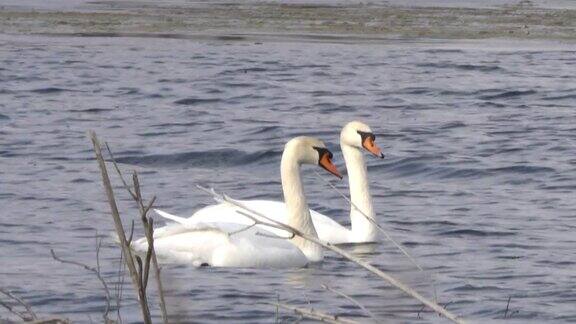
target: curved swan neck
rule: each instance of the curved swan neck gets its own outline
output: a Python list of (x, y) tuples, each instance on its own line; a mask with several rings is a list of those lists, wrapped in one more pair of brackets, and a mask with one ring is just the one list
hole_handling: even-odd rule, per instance
[[(289, 225), (305, 233), (314, 237), (318, 237), (311, 218), (307, 201), (305, 197), (300, 174), (300, 163), (298, 160), (295, 149), (287, 147), (282, 155), (281, 168), (281, 176), (284, 198), (287, 210), (288, 220)], [(322, 248), (316, 244), (296, 236), (291, 240), (305, 255), (312, 262), (323, 260)]]
[[(341, 147), (345, 161), (348, 175), (351, 201), (357, 207), (367, 216), (374, 220), (375, 218), (367, 175), (367, 168), (362, 153), (358, 148), (345, 144), (341, 143)], [(352, 236), (352, 241), (366, 242), (375, 241), (377, 237), (377, 227), (371, 222), (360, 212), (353, 206), (351, 206), (350, 216), (351, 220)]]

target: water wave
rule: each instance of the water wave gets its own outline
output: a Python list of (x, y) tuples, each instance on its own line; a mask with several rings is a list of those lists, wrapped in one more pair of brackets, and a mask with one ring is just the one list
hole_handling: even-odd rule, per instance
[(103, 113), (115, 110), (111, 108), (89, 108), (87, 109), (76, 109), (68, 110), (69, 112), (84, 113), (92, 113), (96, 114)]
[(121, 163), (151, 167), (183, 167), (187, 168), (202, 167), (216, 168), (217, 167), (232, 167), (256, 163), (261, 163), (273, 161), (280, 157), (281, 152), (272, 150), (249, 153), (233, 149), (219, 149), (219, 150), (195, 152), (189, 152), (169, 154), (138, 155), (130, 156), (123, 156), (116, 159), (117, 162)]
[(454, 230), (444, 231), (437, 234), (440, 236), (475, 236), (479, 237), (494, 236), (498, 237), (516, 235), (512, 232), (496, 231), (485, 231), (477, 229), (456, 229)]
[(174, 102), (175, 104), (180, 105), (196, 105), (208, 103), (214, 103), (219, 102), (222, 100), (218, 98), (184, 98), (186, 99), (181, 99)]
[(534, 90), (527, 90), (523, 91), (519, 90), (512, 90), (508, 91), (504, 91), (493, 95), (487, 95), (481, 96), (478, 98), (485, 100), (505, 99), (512, 98), (516, 98), (534, 94), (538, 93)]
[(502, 68), (498, 66), (492, 65), (486, 65), (464, 64), (440, 63), (425, 63), (417, 65), (420, 67), (427, 67), (447, 69), (453, 69), (467, 71), (473, 71), (492, 72), (502, 70)]
[(34, 93), (41, 94), (50, 94), (64, 92), (71, 91), (73, 90), (61, 88), (55, 87), (48, 87), (46, 88), (40, 88), (31, 90), (29, 91)]

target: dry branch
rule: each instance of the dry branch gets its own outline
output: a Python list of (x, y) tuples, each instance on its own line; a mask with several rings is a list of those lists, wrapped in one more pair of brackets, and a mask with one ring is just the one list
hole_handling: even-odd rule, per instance
[[(0, 289), (0, 293), (6, 296), (21, 306), (25, 308), (25, 312), (18, 311), (12, 307), (8, 304), (3, 302), (0, 299), (0, 306), (5, 307), (8, 311), (17, 316), (24, 322), (28, 323), (37, 324), (68, 324), (72, 323), (67, 319), (57, 318), (40, 319), (33, 311), (30, 305), (22, 299), (16, 296), (10, 292), (4, 289)], [(0, 322), (2, 322), (1, 318)]]
[(66, 319), (56, 318), (50, 318), (48, 319), (42, 319), (31, 322), (28, 323), (33, 324), (69, 324), (72, 322)]
[(338, 295), (343, 297), (351, 302), (366, 313), (369, 317), (376, 321), (377, 321), (376, 316), (365, 307), (359, 302), (355, 299), (348, 295), (344, 293), (334, 289), (328, 286), (323, 284), (322, 287)]
[(101, 146), (94, 131), (90, 131), (90, 135), (101, 173), (103, 183), (111, 210), (111, 213), (114, 221), (116, 232), (118, 236), (124, 257), (125, 264), (127, 265), (133, 285), (137, 291), (143, 318), (145, 324), (152, 324), (149, 308), (146, 302), (146, 297), (145, 292), (139, 281), (139, 275), (135, 266), (132, 252), (125, 233), (116, 202), (112, 186), (101, 150)]
[(358, 324), (358, 322), (348, 319), (328, 314), (312, 309), (305, 308), (301, 308), (281, 303), (276, 303), (275, 306), (282, 308), (292, 311), (296, 314), (300, 315), (304, 317), (317, 320), (323, 322), (337, 324)]
[(358, 207), (343, 193), (331, 183), (323, 177), (314, 169), (315, 174), (329, 186), (334, 190), (344, 199), (365, 218), (375, 226), (379, 229), (379, 230), (386, 238), (388, 240), (394, 244), (396, 248), (400, 250), (411, 262), (415, 266), (421, 271), (425, 271), (412, 256), (395, 240), (391, 237), (383, 227), (372, 218), (370, 217), (363, 211)]
[[(329, 181), (322, 176), (318, 171), (314, 170), (316, 176), (326, 183), (330, 187), (351, 205), (351, 207), (358, 211), (361, 215), (376, 227), (385, 237), (389, 241), (400, 251), (407, 257), (412, 264), (418, 268), (421, 272), (425, 273), (425, 271), (410, 253), (399, 243), (374, 219), (370, 217), (362, 210), (355, 204), (342, 192), (334, 185)], [(430, 282), (434, 295), (435, 302), (437, 302), (436, 290), (435, 281), (432, 273), (429, 276), (431, 281)]]
[(122, 299), (124, 282), (125, 278), (125, 273), (123, 263), (124, 263), (122, 250), (121, 249), (120, 260), (118, 267), (118, 280), (115, 287), (116, 300), (117, 314), (117, 319), (118, 323), (122, 324), (122, 319), (120, 309), (121, 311), (121, 303)]
[(504, 318), (506, 318), (509, 310), (509, 307), (512, 296), (509, 296), (506, 307), (504, 315)]
[(7, 309), (8, 311), (22, 319), (24, 321), (30, 321), (38, 319), (37, 315), (33, 312), (30, 305), (20, 298), (8, 291), (0, 288), (0, 293), (4, 294), (4, 295), (18, 303), (21, 306), (25, 308), (26, 312), (21, 312), (12, 307), (7, 303), (0, 300), (0, 305)]
[(103, 317), (105, 323), (113, 322), (108, 318), (108, 316), (111, 306), (111, 297), (110, 292), (108, 286), (105, 281), (101, 275), (99, 268), (98, 254), (99, 250), (99, 246), (97, 246), (97, 268), (91, 267), (85, 264), (79, 262), (66, 260), (57, 257), (53, 249), (49, 249), (54, 260), (58, 261), (65, 264), (70, 264), (82, 267), (87, 270), (93, 272), (97, 277), (104, 287), (106, 300), (106, 308)]
[[(125, 180), (112, 152), (107, 143), (106, 146), (114, 167), (118, 174), (125, 188), (129, 193), (137, 204), (138, 206), (148, 245), (148, 249), (146, 255), (146, 259), (144, 265), (144, 273), (142, 282), (144, 290), (146, 290), (149, 274), (150, 265), (151, 263), (154, 271), (157, 288), (160, 301), (160, 306), (164, 324), (168, 324), (168, 318), (164, 294), (160, 274), (160, 269), (154, 248), (153, 231), (153, 219), (147, 216), (147, 214), (152, 207), (156, 199), (155, 195), (147, 205), (144, 204), (140, 188), (138, 176), (136, 171), (133, 172), (133, 192), (130, 188)], [(130, 246), (132, 239), (132, 230), (128, 242)]]

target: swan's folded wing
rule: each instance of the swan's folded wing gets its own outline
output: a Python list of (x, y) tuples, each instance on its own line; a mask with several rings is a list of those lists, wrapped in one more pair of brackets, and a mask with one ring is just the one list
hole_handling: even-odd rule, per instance
[[(186, 219), (160, 211), (154, 210), (162, 213), (161, 216), (175, 221), (181, 224), (185, 224), (189, 225), (199, 223), (209, 223), (214, 222), (233, 223), (247, 225), (251, 225), (254, 221), (236, 212), (243, 209), (222, 202), (221, 204), (211, 205), (199, 210), (192, 216)], [(326, 241), (337, 244), (349, 242), (351, 233), (349, 229), (341, 225), (329, 217), (313, 210), (310, 210), (312, 219), (317, 232), (320, 239)], [(239, 201), (249, 208), (265, 215), (279, 222), (286, 224), (288, 219), (285, 203), (277, 201), (261, 200), (253, 200), (249, 201)], [(288, 232), (267, 226), (259, 226), (259, 227), (276, 235), (285, 237), (291, 235)], [(268, 222), (264, 218), (262, 221)]]
[[(308, 261), (302, 252), (287, 239), (275, 238), (274, 234), (257, 227), (247, 228), (244, 224), (224, 223), (197, 223), (184, 225), (174, 224), (156, 230), (154, 243), (156, 254), (161, 258), (169, 261), (191, 263), (195, 265), (207, 264), (212, 266), (229, 267), (267, 267), (271, 268), (298, 267), (304, 266)], [(147, 243), (145, 238), (134, 241), (133, 246), (136, 251), (143, 252), (147, 250)]]
[(186, 220), (189, 223), (231, 223), (249, 225), (253, 223), (253, 221), (246, 217), (238, 213), (237, 211), (242, 211), (242, 209), (231, 205), (226, 203), (220, 203), (222, 204), (211, 205), (203, 208), (199, 210)]
[(319, 213), (311, 209), (311, 216), (319, 238), (321, 240), (336, 244), (346, 243), (349, 242), (350, 234), (351, 233), (349, 229), (343, 226), (331, 218), (325, 215)]
[[(230, 223), (246, 225), (252, 225), (255, 221), (237, 212), (239, 211), (246, 212), (242, 208), (223, 203), (221, 204), (208, 206), (197, 211), (194, 215), (187, 219), (187, 224), (202, 223)], [(253, 200), (251, 201), (239, 201), (250, 209), (258, 212), (270, 218), (280, 222), (286, 224), (287, 220), (287, 211), (283, 202), (262, 200)], [(285, 237), (290, 236), (289, 232), (276, 228), (259, 224), (258, 227), (271, 233), (278, 236)], [(268, 220), (261, 218), (256, 215), (251, 216), (269, 224)]]
[[(230, 235), (231, 244), (215, 253), (212, 260), (212, 264), (220, 266), (272, 268), (300, 267), (305, 266), (308, 262), (306, 257), (299, 248), (294, 245), (290, 240), (284, 237), (278, 237), (274, 233), (258, 227), (253, 227), (243, 231)], [(230, 224), (227, 230), (231, 232), (237, 231), (247, 227), (238, 227), (237, 224)]]
[[(157, 256), (165, 261), (198, 263), (199, 264), (206, 263), (210, 260), (211, 252), (220, 246), (230, 244), (229, 236), (227, 232), (214, 226), (206, 224), (196, 224), (189, 226), (178, 224), (172, 224), (154, 230), (154, 246)], [(132, 242), (132, 246), (135, 251), (144, 253), (148, 248), (148, 244), (145, 237)]]
[[(249, 225), (254, 222), (248, 218), (243, 216), (236, 211), (240, 209), (224, 203), (222, 204), (208, 206), (198, 211), (187, 220), (191, 223), (225, 222)], [(341, 225), (329, 217), (313, 210), (310, 210), (312, 219), (317, 232), (320, 239), (326, 241), (337, 244), (349, 242), (351, 233), (349, 229)], [(249, 201), (239, 201), (249, 208), (277, 221), (286, 224), (288, 220), (287, 210), (284, 202), (264, 200), (251, 200)], [(259, 227), (276, 235), (285, 237), (291, 234), (279, 229), (266, 226), (259, 226)]]

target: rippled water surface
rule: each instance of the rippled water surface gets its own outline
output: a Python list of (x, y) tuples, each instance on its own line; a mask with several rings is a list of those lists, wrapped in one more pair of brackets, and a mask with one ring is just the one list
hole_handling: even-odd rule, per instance
[[(63, 258), (95, 264), (95, 234), (105, 237), (100, 257), (104, 275), (111, 283), (117, 281), (119, 252), (108, 235), (114, 229), (86, 131), (93, 128), (113, 148), (124, 170), (138, 169), (145, 196), (157, 195), (158, 206), (175, 213), (188, 214), (212, 201), (194, 186), (206, 183), (235, 197), (280, 199), (279, 162), (283, 142), (302, 133), (323, 138), (336, 153), (336, 163), (344, 168), (337, 140), (341, 126), (355, 118), (370, 123), (387, 158), (382, 160), (367, 158), (378, 221), (419, 260), (429, 273), (421, 274), (388, 243), (346, 248), (392, 273), (432, 298), (428, 275), (435, 277), (437, 297), (449, 310), (480, 323), (502, 319), (509, 296), (512, 322), (576, 322), (576, 274), (575, 270), (576, 186), (576, 48), (551, 43), (513, 44), (491, 41), (476, 43), (414, 42), (395, 41), (380, 45), (358, 44), (268, 43), (115, 38), (0, 37), (0, 233), (1, 248), (0, 287), (7, 287), (28, 300), (40, 314), (59, 314), (80, 322), (99, 321), (105, 304), (101, 287), (93, 275), (70, 265), (59, 264), (50, 257), (50, 247)], [(165, 265), (163, 275), (172, 321), (273, 323), (276, 299), (292, 304), (307, 305), (336, 314), (367, 319), (352, 303), (320, 287), (324, 283), (356, 298), (378, 317), (391, 322), (439, 322), (439, 316), (420, 312), (420, 304), (331, 253), (322, 264), (302, 269), (270, 270), (196, 268), (186, 265)], [(311, 206), (347, 224), (348, 205), (307, 167), (304, 174)], [(128, 287), (121, 310), (125, 321), (139, 320), (136, 300)], [(137, 213), (116, 178), (117, 192), (126, 225)], [(348, 184), (344, 180), (335, 184), (346, 192)], [(281, 318), (297, 319), (281, 311)]]

